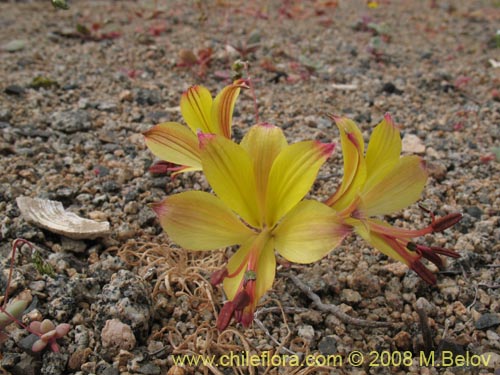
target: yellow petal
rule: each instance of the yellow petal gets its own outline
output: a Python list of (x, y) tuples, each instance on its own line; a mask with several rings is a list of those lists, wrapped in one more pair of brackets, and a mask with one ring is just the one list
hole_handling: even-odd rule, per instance
[(249, 239), (230, 259), (227, 266), (228, 274), (232, 277), (226, 277), (223, 282), (224, 291), (228, 299), (232, 300), (241, 288), (245, 272), (250, 269), (256, 273), (256, 280), (252, 297), (254, 297), (254, 307), (258, 301), (272, 286), (275, 276), (276, 262), (273, 241), (268, 232), (261, 232), (261, 233)]
[(366, 166), (364, 160), (364, 143), (362, 134), (354, 121), (344, 117), (333, 117), (340, 132), (341, 144), (343, 157), (344, 171), (344, 175), (341, 184), (337, 190), (325, 203), (330, 206), (332, 206), (335, 210), (340, 211), (347, 207), (354, 199), (365, 180), (366, 176)]
[(233, 112), (236, 100), (240, 92), (241, 87), (247, 87), (242, 79), (236, 81), (232, 84), (224, 87), (214, 100), (211, 112), (211, 119), (215, 127), (211, 133), (222, 135), (230, 140), (231, 136), (231, 129)]
[(228, 262), (227, 266), (228, 274), (233, 276), (224, 278), (223, 283), (223, 288), (227, 298), (230, 300), (234, 299), (237, 292), (243, 279), (244, 275), (247, 270), (248, 256), (257, 236), (255, 236), (248, 239), (231, 257)]
[(254, 173), (253, 163), (249, 155), (244, 148), (230, 140), (218, 135), (210, 135), (200, 134), (201, 157), (203, 169), (207, 179), (216, 194), (235, 212), (248, 223), (255, 227), (260, 227), (261, 222), (260, 217)]
[(190, 167), (190, 170), (197, 170), (201, 169), (201, 165), (199, 147), (197, 136), (190, 131), (187, 127), (175, 122), (167, 122), (155, 126), (144, 133), (146, 144), (153, 154), (163, 160), (176, 164)]
[(213, 125), (211, 117), (212, 105), (213, 102), (212, 97), (208, 89), (202, 86), (191, 86), (186, 92), (182, 94), (180, 104), (182, 115), (189, 127), (195, 135), (200, 130), (204, 133), (215, 133), (218, 129)]
[(397, 243), (392, 239), (390, 238), (369, 230), (369, 225), (366, 225), (359, 221), (355, 227), (356, 233), (362, 237), (366, 241), (375, 248), (384, 254), (409, 266), (414, 261), (415, 257), (409, 250), (405, 249), (402, 245)]
[(275, 160), (270, 171), (267, 189), (266, 200), (266, 223), (270, 229), (307, 194), (314, 182), (320, 168), (334, 150), (334, 144), (324, 144), (314, 141), (304, 141), (284, 147)]
[(399, 159), (398, 163), (387, 171), (381, 168), (378, 174), (370, 177), (367, 181), (360, 195), (361, 201), (358, 207), (359, 211), (366, 217), (372, 216), (389, 214), (404, 208), (412, 204), (419, 199), (426, 182), (428, 175), (422, 160), (416, 156), (406, 156)]
[(275, 239), (275, 246), (277, 250), (283, 257), (292, 262), (305, 264), (314, 262), (320, 259), (337, 246), (351, 230), (348, 226), (342, 224), (335, 211), (329, 207), (319, 202), (311, 200), (306, 200), (299, 203), (293, 210), (288, 213), (273, 232)]
[(186, 249), (195, 250), (208, 250), (215, 249), (245, 242), (249, 238), (255, 234), (237, 218), (220, 199), (206, 192), (190, 191), (169, 196), (162, 201), (151, 205), (158, 216), (162, 227), (173, 241)]
[[(275, 159), (280, 152), (287, 144), (286, 139), (281, 129), (275, 126), (268, 124), (261, 124), (251, 127), (242, 140), (240, 144), (249, 154), (253, 161), (256, 184), (260, 204), (264, 204), (270, 170)], [(263, 213), (263, 206), (261, 210)]]
[(260, 255), (257, 266), (257, 276), (255, 288), (255, 292), (254, 307), (258, 302), (263, 295), (270, 289), (271, 289), (275, 278), (276, 266), (276, 260), (274, 252), (274, 245), (272, 239), (269, 239), (266, 243)]
[(394, 165), (399, 161), (402, 145), (400, 133), (389, 114), (386, 114), (383, 121), (376, 126), (370, 138), (365, 159), (367, 168), (368, 178), (373, 175), (379, 173), (380, 169), (387, 165)]

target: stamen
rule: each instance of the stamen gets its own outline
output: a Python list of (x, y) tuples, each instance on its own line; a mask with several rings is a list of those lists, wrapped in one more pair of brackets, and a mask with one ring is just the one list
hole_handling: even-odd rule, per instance
[(244, 311), (240, 319), (241, 324), (246, 328), (247, 327), (251, 324), (254, 318), (254, 315), (252, 311)]
[(234, 305), (232, 301), (228, 301), (223, 307), (220, 312), (218, 317), (216, 326), (219, 331), (223, 331), (229, 324), (233, 315), (235, 310)]
[(235, 297), (232, 302), (236, 311), (240, 311), (244, 309), (251, 301), (251, 297), (245, 290), (241, 290)]
[(436, 281), (436, 276), (419, 261), (416, 261), (411, 264), (410, 268), (414, 271), (426, 282), (431, 285), (435, 285)]
[(228, 272), (227, 268), (223, 268), (213, 273), (210, 278), (210, 282), (212, 286), (216, 286), (220, 284), (223, 280), (224, 278), (228, 277)]
[(462, 218), (463, 217), (461, 213), (452, 213), (433, 221), (431, 225), (434, 231), (436, 232), (440, 232), (458, 223)]

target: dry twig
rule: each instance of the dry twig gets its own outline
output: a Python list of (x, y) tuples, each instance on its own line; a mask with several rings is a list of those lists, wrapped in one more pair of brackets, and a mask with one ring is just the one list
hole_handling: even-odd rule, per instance
[(292, 274), (289, 274), (289, 277), (299, 289), (309, 297), (320, 311), (331, 313), (344, 323), (346, 324), (350, 324), (364, 327), (368, 327), (372, 328), (377, 327), (384, 327), (393, 326), (394, 324), (389, 322), (385, 322), (369, 321), (352, 317), (343, 312), (338, 306), (331, 304), (327, 304), (323, 303), (318, 295), (312, 291), (310, 287), (304, 283), (296, 276)]

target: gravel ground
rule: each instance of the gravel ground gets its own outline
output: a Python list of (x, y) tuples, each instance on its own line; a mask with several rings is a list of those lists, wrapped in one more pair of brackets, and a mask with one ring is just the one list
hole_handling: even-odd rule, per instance
[[(12, 241), (19, 237), (30, 241), (55, 272), (54, 277), (38, 273), (26, 248), (16, 258), (11, 294), (28, 289), (34, 297), (25, 320), (45, 318), (71, 325), (71, 331), (60, 341), (61, 352), (30, 353), (31, 338), (26, 331), (10, 324), (0, 359), (4, 374), (233, 374), (308, 374), (441, 374), (500, 373), (499, 147), (500, 119), (499, 33), (500, 7), (499, 1), (379, 1), (373, 9), (364, 1), (174, 1), (72, 1), (69, 11), (55, 10), (48, 1), (0, 2), (0, 161), (0, 232), (3, 273), (0, 286), (5, 291)], [(189, 253), (170, 243), (147, 204), (185, 189), (209, 189), (201, 173), (188, 173), (173, 179), (166, 175), (151, 175), (147, 169), (156, 160), (145, 147), (141, 132), (162, 121), (182, 121), (178, 106), (181, 93), (192, 84), (203, 84), (214, 93), (230, 82), (232, 63), (239, 58), (248, 61), (257, 99), (259, 120), (282, 126), (290, 142), (306, 139), (338, 142), (338, 133), (326, 113), (344, 114), (357, 121), (367, 139), (373, 126), (389, 111), (402, 129), (405, 153), (418, 153), (425, 159), (431, 174), (421, 201), (440, 215), (458, 211), (465, 216), (459, 224), (443, 233), (425, 239), (430, 243), (457, 249), (462, 258), (450, 261), (432, 288), (404, 266), (391, 260), (353, 236), (318, 263), (304, 266), (280, 262), (274, 287), (263, 299), (252, 327), (244, 331), (239, 325), (219, 334), (214, 323), (223, 300), (222, 293), (207, 282), (211, 272), (225, 263), (227, 252)], [(26, 223), (15, 201), (20, 195), (60, 201), (67, 210), (83, 217), (111, 223), (111, 235), (93, 240), (73, 240)], [(261, 354), (267, 351), (302, 358), (309, 354), (341, 355), (345, 362), (330, 367), (242, 366), (237, 369), (220, 366), (175, 366), (174, 354), (224, 355), (229, 352)], [(342, 157), (338, 149), (323, 168), (310, 195), (322, 199), (335, 190), (342, 175)], [(450, 351), (457, 355), (491, 355), (489, 364), (422, 364), (418, 353)], [(239, 138), (256, 120), (252, 92), (246, 89), (237, 102), (234, 120), (235, 138)], [(415, 205), (389, 218), (395, 224), (415, 228), (428, 224), (428, 217)], [(331, 303), (353, 318), (391, 323), (384, 327), (360, 326), (344, 322), (324, 307)], [(383, 362), (382, 353), (410, 352), (410, 363)], [(346, 359), (355, 349), (367, 355), (363, 365), (353, 368)], [(205, 56), (211, 48), (210, 63), (184, 67), (190, 56)], [(320, 297), (323, 304), (311, 304), (314, 296)]]

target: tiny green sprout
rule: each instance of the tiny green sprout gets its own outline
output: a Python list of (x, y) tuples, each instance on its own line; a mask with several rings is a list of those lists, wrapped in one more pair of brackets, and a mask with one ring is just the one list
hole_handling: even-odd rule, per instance
[(49, 264), (44, 261), (41, 255), (38, 251), (34, 250), (33, 249), (32, 257), (32, 261), (34, 266), (39, 273), (43, 275), (47, 275), (53, 278), (55, 277), (55, 273), (53, 267)]
[(76, 31), (81, 34), (85, 36), (90, 36), (91, 32), (89, 28), (86, 26), (82, 24), (77, 24), (76, 27)]
[(51, 0), (52, 5), (57, 9), (68, 10), (69, 8), (69, 6), (66, 0)]
[(32, 88), (37, 89), (42, 88), (47, 89), (53, 87), (57, 87), (59, 86), (58, 82), (50, 78), (43, 76), (36, 76), (30, 85)]
[(233, 72), (232, 80), (236, 80), (241, 79), (243, 76), (246, 69), (247, 71), (248, 66), (248, 62), (244, 61), (238, 59), (232, 64), (231, 69)]

